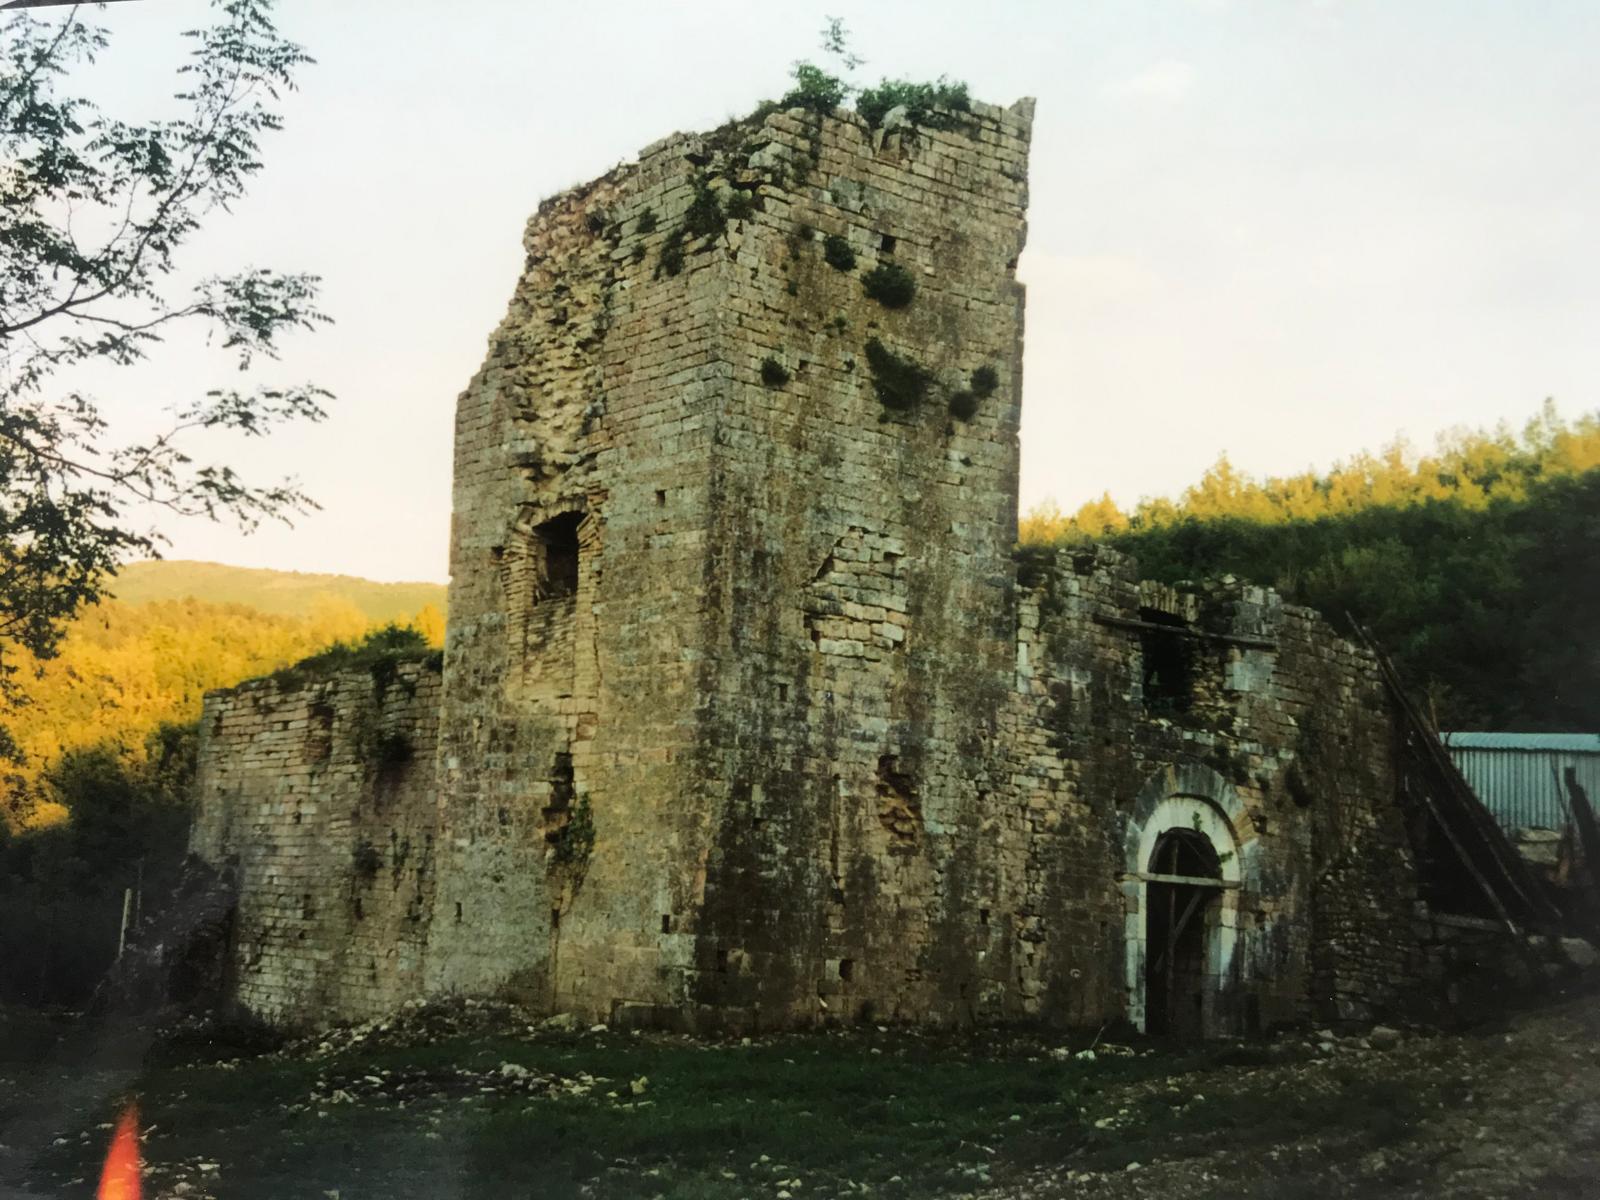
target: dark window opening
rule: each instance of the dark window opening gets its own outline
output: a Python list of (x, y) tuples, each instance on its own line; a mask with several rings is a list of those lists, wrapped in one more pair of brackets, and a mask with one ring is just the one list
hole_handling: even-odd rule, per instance
[(666, 501), (666, 490), (656, 490), (655, 495), (655, 504), (659, 507), (665, 506)]
[(579, 554), (578, 527), (584, 515), (580, 513), (565, 513), (538, 525), (534, 532), (544, 550), (544, 565), (539, 591), (540, 598), (571, 596), (577, 592), (579, 572)]
[(845, 982), (849, 982), (853, 979), (854, 967), (854, 963), (852, 959), (840, 959), (838, 970), (840, 979)]
[(1154, 713), (1187, 711), (1193, 705), (1194, 675), (1194, 643), (1187, 633), (1187, 625), (1182, 619), (1157, 610), (1140, 609), (1140, 620), (1167, 628), (1140, 630), (1143, 671), (1143, 695), (1147, 711)]
[(662, 914), (660, 921), (662, 934), (670, 934), (672, 931), (672, 919), (670, 914)]
[(895, 252), (897, 244), (897, 238), (893, 235), (885, 233), (880, 235), (880, 249), (884, 255), (891, 255)]

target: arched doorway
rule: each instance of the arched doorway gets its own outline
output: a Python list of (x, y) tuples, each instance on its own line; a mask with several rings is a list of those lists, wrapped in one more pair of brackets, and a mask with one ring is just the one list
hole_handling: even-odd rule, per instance
[(1159, 835), (1146, 868), (1145, 939), (1145, 1013), (1147, 1033), (1196, 1038), (1206, 1034), (1208, 998), (1213, 990), (1211, 943), (1220, 926), (1222, 882), (1219, 854), (1205, 835), (1193, 829), (1175, 828)]
[(1184, 763), (1165, 768), (1150, 778), (1139, 793), (1123, 827), (1124, 861), (1119, 880), (1124, 900), (1126, 1016), (1141, 1031), (1205, 1038), (1235, 1032), (1244, 1024), (1239, 997), (1248, 985), (1246, 956), (1239, 955), (1241, 897), (1259, 890), (1257, 846), (1252, 825), (1233, 788), (1217, 773), (1199, 764)]

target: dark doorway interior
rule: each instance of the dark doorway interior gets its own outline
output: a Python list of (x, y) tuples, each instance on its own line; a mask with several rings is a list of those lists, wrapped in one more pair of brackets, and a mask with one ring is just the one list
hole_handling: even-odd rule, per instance
[(1215, 926), (1220, 892), (1220, 863), (1207, 837), (1195, 831), (1173, 829), (1158, 839), (1149, 867), (1150, 874), (1167, 878), (1146, 884), (1146, 1032), (1181, 1037), (1203, 1037), (1205, 997), (1208, 981), (1208, 941)]

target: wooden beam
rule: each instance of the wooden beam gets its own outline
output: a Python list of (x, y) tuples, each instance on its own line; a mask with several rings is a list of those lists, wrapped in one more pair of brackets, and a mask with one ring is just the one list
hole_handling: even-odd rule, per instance
[(1226, 890), (1240, 889), (1240, 882), (1211, 877), (1196, 877), (1172, 874), (1133, 872), (1123, 874), (1118, 878), (1122, 881), (1134, 881)]
[(1107, 626), (1144, 631), (1154, 631), (1201, 640), (1215, 641), (1256, 649), (1277, 650), (1277, 643), (1271, 640), (1195, 629), (1187, 625), (1179, 626), (1097, 613), (1092, 615), (1092, 621)]

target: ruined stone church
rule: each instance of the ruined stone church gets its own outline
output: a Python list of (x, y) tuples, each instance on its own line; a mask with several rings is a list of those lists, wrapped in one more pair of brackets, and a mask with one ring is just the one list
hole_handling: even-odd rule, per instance
[(231, 871), (238, 891), (225, 984), (231, 997), (265, 1019), (290, 1024), (370, 1017), (422, 998), (495, 995), (588, 1020), (700, 1030), (748, 1030), (862, 1019), (955, 1024), (1023, 1020), (1204, 1035), (1392, 1011), (1406, 1003), (1422, 949), (1418, 858), (1400, 796), (1400, 735), (1373, 658), (1268, 590), (1226, 582), (1177, 588), (1139, 581), (1134, 562), (1105, 550), (1016, 551), (1024, 291), (1015, 274), (1025, 240), (1031, 100), (918, 122), (899, 111), (877, 129), (853, 113), (768, 112), (705, 135), (673, 135), (597, 180), (545, 201), (527, 227), (525, 268), (483, 365), (457, 402), (448, 636), (442, 656), (250, 682), (206, 698), (195, 853)]

